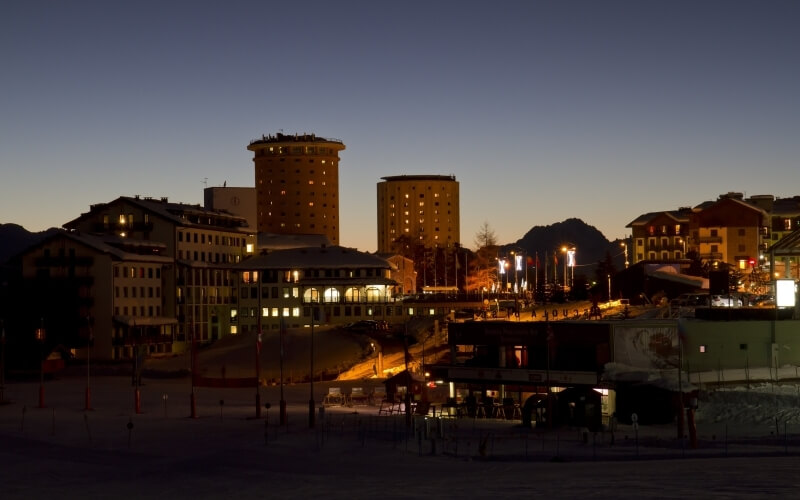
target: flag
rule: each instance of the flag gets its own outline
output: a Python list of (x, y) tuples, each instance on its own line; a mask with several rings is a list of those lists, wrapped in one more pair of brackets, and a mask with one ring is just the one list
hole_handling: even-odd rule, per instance
[(257, 337), (256, 350), (257, 348), (257, 354), (260, 354), (262, 347), (262, 333), (260, 330)]
[(553, 255), (554, 266), (555, 264), (557, 267), (558, 263), (557, 255), (555, 252)]

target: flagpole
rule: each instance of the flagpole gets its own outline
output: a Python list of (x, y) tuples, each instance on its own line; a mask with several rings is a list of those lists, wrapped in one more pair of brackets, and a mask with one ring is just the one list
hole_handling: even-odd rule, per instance
[(280, 425), (286, 425), (287, 423), (286, 402), (284, 398), (284, 379), (283, 370), (284, 348), (284, 341), (285, 325), (284, 320), (281, 316), (280, 323), (280, 398)]
[(257, 334), (256, 351), (256, 378), (255, 382), (256, 386), (255, 405), (256, 403), (256, 418), (261, 418), (260, 381), (260, 355), (262, 344), (262, 332), (263, 325), (262, 320), (263, 316), (262, 303), (262, 293), (259, 273), (255, 271), (254, 278), (256, 283), (258, 299), (258, 319), (257, 326), (258, 330)]
[(314, 388), (314, 319), (315, 309), (312, 302), (311, 311), (311, 327), (310, 350), (310, 388), (309, 411), (309, 428), (315, 428), (315, 422), (314, 407), (315, 407), (313, 386)]

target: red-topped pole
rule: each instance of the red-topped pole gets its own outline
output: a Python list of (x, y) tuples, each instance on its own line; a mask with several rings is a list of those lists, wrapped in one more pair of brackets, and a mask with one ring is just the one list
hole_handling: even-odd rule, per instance
[(196, 338), (195, 332), (191, 331), (190, 360), (191, 365), (190, 368), (191, 387), (190, 400), (190, 414), (191, 418), (197, 418), (195, 388), (195, 376), (197, 363)]
[(87, 375), (85, 395), (85, 411), (92, 410), (91, 403), (90, 374), (90, 363), (91, 349), (93, 345), (93, 338), (91, 324), (91, 318), (87, 316), (88, 335), (87, 346)]
[(259, 309), (259, 329), (257, 337), (256, 348), (256, 396), (255, 394), (256, 402), (256, 418), (261, 418), (260, 379), (260, 355), (262, 343), (261, 319), (261, 312)]
[(40, 375), (39, 398), (39, 408), (45, 408), (44, 389), (44, 367), (45, 363), (44, 350), (44, 346), (46, 335), (42, 317), (39, 329), (35, 329), (35, 337), (40, 346)]

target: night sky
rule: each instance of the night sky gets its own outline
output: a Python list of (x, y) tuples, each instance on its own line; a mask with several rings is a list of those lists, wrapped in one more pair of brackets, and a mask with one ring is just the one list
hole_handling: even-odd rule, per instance
[(6, 0), (0, 6), (0, 223), (15, 222), (34, 232), (62, 224), (89, 210), (89, 205), (136, 194), (202, 204), (204, 186), (254, 186), (254, 173), (248, 143), (266, 133), (311, 133), (344, 141), (340, 167), (340, 242), (369, 252), (376, 249), (376, 184), (384, 176), (408, 174), (456, 175), (461, 191), (461, 241), (470, 248), (481, 225), (487, 221), (502, 244), (520, 239), (530, 228), (576, 217), (598, 228), (609, 240), (627, 235), (626, 225), (642, 213), (695, 205), (729, 191), (785, 197), (800, 195), (800, 98), (800, 1), (417, 1), (395, 2), (355, 1), (60, 1)]

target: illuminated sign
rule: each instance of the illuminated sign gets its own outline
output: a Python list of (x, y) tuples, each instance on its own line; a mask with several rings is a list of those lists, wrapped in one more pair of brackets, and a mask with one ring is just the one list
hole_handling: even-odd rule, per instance
[(795, 307), (795, 283), (793, 279), (780, 279), (776, 281), (776, 307)]

